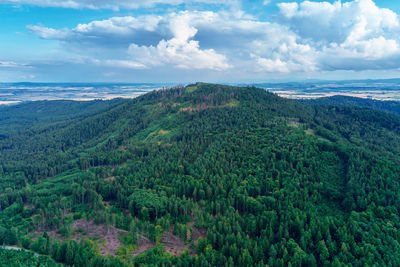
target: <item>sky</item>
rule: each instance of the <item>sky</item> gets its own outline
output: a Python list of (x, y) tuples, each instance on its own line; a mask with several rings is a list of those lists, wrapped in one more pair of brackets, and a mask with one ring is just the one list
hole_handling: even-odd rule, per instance
[(245, 83), (307, 80), (311, 79), (332, 80), (389, 78), (400, 78), (400, 2), (395, 0), (312, 1), (244, 0), (96, 0), (0, 0), (0, 82), (155, 82), (179, 82), (183, 83), (201, 81), (208, 82)]

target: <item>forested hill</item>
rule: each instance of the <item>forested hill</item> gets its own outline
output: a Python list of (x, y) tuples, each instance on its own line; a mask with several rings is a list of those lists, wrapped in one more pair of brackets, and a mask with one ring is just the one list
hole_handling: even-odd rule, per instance
[[(183, 87), (155, 91), (131, 100), (116, 102), (97, 112), (73, 117), (56, 116), (53, 121), (42, 121), (39, 126), (27, 117), (28, 128), (13, 130), (14, 124), (8, 124), (11, 134), (0, 137), (0, 243), (20, 246), (52, 257), (55, 261), (72, 266), (339, 266), (400, 266), (400, 179), (400, 117), (386, 112), (355, 106), (310, 105), (281, 98), (262, 89), (199, 83)], [(0, 128), (8, 125), (0, 113)], [(34, 102), (29, 110), (35, 110)]]
[(371, 99), (367, 99), (347, 96), (336, 95), (336, 96), (327, 97), (323, 97), (315, 99), (303, 100), (299, 101), (306, 104), (319, 105), (333, 105), (337, 106), (338, 105), (351, 106), (366, 107), (378, 110), (385, 111), (398, 115), (400, 115), (400, 102), (396, 101), (383, 101)]
[(10, 133), (10, 129), (25, 128), (35, 125), (37, 127), (41, 125), (47, 126), (52, 123), (80, 118), (98, 113), (117, 105), (123, 102), (123, 99), (114, 99), (109, 101), (93, 100), (95, 101), (72, 101), (68, 100), (40, 101), (25, 102), (17, 105), (0, 105), (0, 134)]

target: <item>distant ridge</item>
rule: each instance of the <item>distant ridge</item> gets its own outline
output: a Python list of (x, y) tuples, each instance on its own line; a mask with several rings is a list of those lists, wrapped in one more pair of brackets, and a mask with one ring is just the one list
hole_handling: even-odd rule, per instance
[(400, 102), (396, 101), (386, 100), (386, 101), (370, 99), (360, 98), (348, 96), (337, 95), (330, 97), (324, 97), (315, 99), (305, 100), (298, 100), (301, 102), (306, 104), (315, 105), (328, 105), (339, 106), (337, 105), (351, 106), (366, 107), (378, 110), (389, 112), (400, 116)]

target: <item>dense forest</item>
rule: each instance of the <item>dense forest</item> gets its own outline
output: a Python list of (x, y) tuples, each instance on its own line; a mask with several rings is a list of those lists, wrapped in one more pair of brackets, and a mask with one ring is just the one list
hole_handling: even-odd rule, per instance
[(307, 104), (317, 105), (319, 104), (323, 105), (346, 106), (352, 106), (367, 107), (373, 109), (389, 112), (400, 116), (400, 102), (397, 101), (387, 100), (382, 101), (378, 100), (370, 99), (339, 95), (329, 97), (323, 97), (314, 99), (300, 100), (300, 102)]
[(28, 252), (23, 250), (5, 249), (0, 249), (0, 266), (15, 267), (29, 266), (30, 267), (62, 267), (64, 264), (57, 263), (51, 259), (47, 256), (43, 256), (36, 253)]
[[(0, 263), (10, 256), (17, 261), (33, 262), (31, 266), (155, 266), (400, 266), (400, 117), (387, 112), (355, 105), (324, 103), (312, 104), (281, 98), (262, 89), (198, 83), (193, 85), (155, 91), (134, 99), (75, 104), (49, 101), (24, 104), (29, 116), (18, 106), (0, 108), (0, 244), (15, 246), (38, 253), (49, 261), (36, 265), (37, 259), (26, 251), (0, 251)], [(70, 108), (57, 106), (69, 104)]]

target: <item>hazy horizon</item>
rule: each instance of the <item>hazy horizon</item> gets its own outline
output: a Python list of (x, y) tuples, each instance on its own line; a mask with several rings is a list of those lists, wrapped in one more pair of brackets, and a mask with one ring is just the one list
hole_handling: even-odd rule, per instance
[[(43, 83), (20, 82), (16, 83), (0, 83), (0, 104), (14, 104), (27, 101), (48, 100), (64, 100), (87, 101), (100, 99), (107, 100), (118, 98), (133, 98), (154, 90), (182, 85), (188, 85), (180, 83), (81, 83)], [(239, 83), (235, 84), (224, 83), (229, 85), (250, 86), (254, 86), (262, 88), (286, 98), (301, 99), (317, 98), (338, 95), (350, 96), (380, 100), (391, 100), (400, 101), (400, 79), (392, 79), (390, 80), (371, 80), (329, 81), (311, 81), (279, 83), (253, 83), (249, 84)]]

